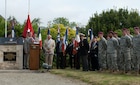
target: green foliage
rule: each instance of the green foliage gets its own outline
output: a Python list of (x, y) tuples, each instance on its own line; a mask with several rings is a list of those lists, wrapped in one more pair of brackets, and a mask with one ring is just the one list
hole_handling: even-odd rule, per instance
[(89, 30), (83, 27), (80, 27), (79, 29), (79, 33), (82, 33), (87, 34), (87, 30)]
[(65, 26), (69, 26), (69, 20), (68, 19), (63, 17), (58, 17), (60, 18), (56, 18), (53, 20), (53, 24), (63, 24)]
[[(68, 26), (71, 28), (73, 28), (77, 26), (76, 22), (68, 22), (70, 21), (66, 18), (62, 17), (57, 17), (59, 18), (55, 18), (53, 21), (53, 25), (56, 24), (63, 24), (65, 27)], [(51, 21), (48, 22), (51, 23)]]
[(22, 29), (23, 31), (22, 26), (23, 25), (17, 24), (15, 27), (16, 35), (17, 37), (21, 37), (22, 35)]
[(1, 37), (4, 36), (5, 31), (4, 27), (5, 29), (5, 21), (3, 17), (1, 15), (0, 17), (0, 35)]
[(57, 29), (55, 28), (51, 28), (50, 31), (51, 36), (52, 34), (52, 38), (56, 40), (57, 34)]
[(51, 73), (67, 77), (69, 77), (73, 79), (77, 79), (82, 81), (86, 83), (88, 84), (86, 85), (138, 85), (140, 84), (139, 80), (140, 82), (140, 80), (139, 76), (134, 76), (134, 74), (128, 74), (130, 75), (124, 74), (104, 72), (92, 71), (84, 72), (80, 70), (70, 69), (71, 68), (67, 68), (65, 69), (53, 69), (52, 68)]
[(133, 28), (129, 28), (130, 32), (130, 34), (134, 35), (134, 29)]
[(114, 31), (117, 32), (119, 37), (123, 36), (122, 35), (122, 30), (121, 29), (118, 29)]
[(74, 22), (70, 22), (69, 26), (71, 27), (69, 28), (73, 28), (77, 26), (78, 25)]
[(32, 21), (32, 26), (36, 34), (38, 32), (38, 28), (40, 23), (41, 23), (40, 18), (34, 18)]
[[(102, 11), (102, 13), (100, 14), (96, 13), (91, 17), (90, 18), (87, 26), (86, 27), (87, 29), (92, 28), (93, 28), (93, 32), (94, 32), (96, 36), (99, 31), (103, 31), (106, 35), (107, 33), (107, 32), (111, 30), (113, 31), (117, 30), (115, 31), (119, 32), (119, 35), (121, 35), (120, 30), (118, 29), (127, 28), (132, 28), (136, 26), (140, 26), (140, 18), (138, 10), (131, 9), (133, 10), (128, 11), (128, 9), (123, 9), (121, 8), (117, 10), (115, 9), (111, 9), (106, 11)], [(132, 30), (130, 30), (131, 32), (132, 34)]]
[(45, 61), (45, 56), (42, 49), (41, 51), (40, 49), (40, 66), (42, 69), (42, 65)]
[[(60, 37), (63, 37), (65, 33), (66, 29), (66, 27), (62, 24), (53, 24), (53, 25), (50, 29), (49, 27), (50, 31), (50, 35), (51, 34), (53, 39), (56, 40), (57, 36), (58, 32), (57, 34), (58, 28), (59, 26), (60, 30)], [(75, 36), (75, 30), (74, 30), (70, 28), (67, 29), (69, 29), (68, 32), (68, 40), (69, 40), (73, 37)], [(43, 38), (42, 36), (43, 40), (46, 39), (47, 34), (48, 30), (48, 28), (44, 29), (42, 29), (42, 34)], [(44, 38), (44, 36), (45, 36), (45, 37)]]

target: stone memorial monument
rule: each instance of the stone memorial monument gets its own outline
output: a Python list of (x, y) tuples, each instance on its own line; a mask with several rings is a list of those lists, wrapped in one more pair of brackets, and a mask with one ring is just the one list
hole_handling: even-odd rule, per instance
[(10, 70), (14, 70), (17, 69), (15, 70), (22, 69), (23, 69), (23, 41), (22, 37), (8, 38), (0, 37), (0, 69)]

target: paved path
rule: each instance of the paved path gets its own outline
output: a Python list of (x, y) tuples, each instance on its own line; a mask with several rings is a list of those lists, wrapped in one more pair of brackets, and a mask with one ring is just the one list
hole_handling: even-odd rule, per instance
[(80, 81), (69, 78), (62, 77), (57, 75), (51, 74), (49, 72), (43, 73), (39, 73), (31, 71), (9, 71), (3, 70), (1, 71), (0, 69), (0, 85), (89, 85)]

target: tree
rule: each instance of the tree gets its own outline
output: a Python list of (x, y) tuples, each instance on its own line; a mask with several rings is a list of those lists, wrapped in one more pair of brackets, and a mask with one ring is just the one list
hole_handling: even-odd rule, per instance
[(3, 37), (5, 32), (5, 20), (0, 14), (0, 37)]
[[(51, 34), (53, 39), (56, 40), (57, 36), (58, 32), (57, 34), (58, 30), (57, 32), (58, 28), (59, 25), (60, 30), (60, 37), (63, 37), (65, 33), (66, 29), (66, 27), (62, 24), (53, 24), (53, 26), (49, 28), (50, 30), (50, 34)], [(67, 28), (69, 29), (68, 32), (68, 40), (70, 41), (72, 37), (75, 37), (75, 30), (71, 29), (72, 28)], [(43, 37), (42, 36), (43, 40), (47, 38), (46, 37), (48, 29), (48, 28), (44, 29), (43, 28), (41, 32)]]
[(41, 23), (40, 18), (34, 18), (32, 21), (32, 26), (35, 32), (39, 31), (38, 30), (38, 28)]
[[(13, 24), (14, 26), (14, 31), (15, 29), (16, 37), (17, 37), (21, 36), (22, 32), (22, 26), (17, 20), (14, 16), (9, 16), (9, 18), (7, 20), (7, 29), (8, 27), (7, 31), (7, 35), (9, 33), (11, 33), (12, 29)], [(4, 19), (4, 21), (5, 21), (5, 20)], [(3, 32), (4, 32), (4, 31), (3, 30)]]
[(65, 26), (69, 26), (69, 20), (68, 19), (63, 17), (58, 17), (60, 18), (56, 18), (53, 20), (53, 24), (63, 24)]
[(117, 10), (115, 9), (111, 9), (106, 11), (102, 11), (102, 13), (98, 14), (99, 13), (95, 13), (92, 17), (91, 16), (88, 23), (86, 27), (86, 29), (92, 28), (93, 30), (93, 32), (96, 36), (99, 31), (103, 31), (106, 35), (107, 33), (107, 32), (112, 30), (113, 31), (124, 28), (124, 27), (127, 28), (133, 28), (135, 26), (140, 26), (140, 18), (138, 10), (131, 9), (133, 10), (128, 11), (128, 9), (123, 9), (121, 8)]
[(77, 26), (76, 22), (70, 22), (69, 26), (71, 27), (69, 28), (73, 28)]

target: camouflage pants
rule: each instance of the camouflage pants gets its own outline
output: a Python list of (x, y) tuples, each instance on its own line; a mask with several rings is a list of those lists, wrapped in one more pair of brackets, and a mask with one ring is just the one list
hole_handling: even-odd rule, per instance
[(115, 53), (108, 53), (107, 56), (107, 63), (109, 70), (115, 70), (113, 71), (118, 70), (117, 61), (117, 54)]
[(107, 59), (106, 52), (103, 52), (98, 54), (99, 61), (99, 65), (101, 69), (107, 69)]
[(118, 70), (121, 70), (122, 65), (121, 64), (121, 54), (119, 50), (117, 52), (117, 62)]
[(132, 62), (134, 67), (134, 71), (139, 71), (140, 69), (140, 54), (134, 53), (133, 57), (132, 58)]
[(122, 65), (121, 70), (125, 71), (126, 72), (131, 71), (131, 57), (130, 52), (121, 52), (121, 59), (120, 64)]
[[(135, 61), (134, 63), (132, 59), (131, 59), (131, 70), (134, 70), (135, 66), (134, 65)], [(134, 55), (132, 47), (130, 50), (130, 54), (131, 58), (133, 58)]]

